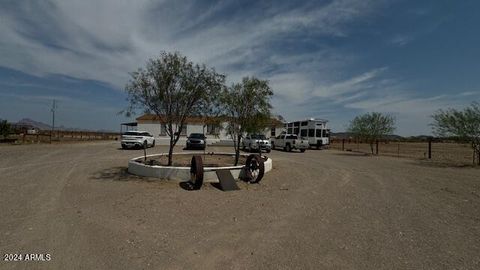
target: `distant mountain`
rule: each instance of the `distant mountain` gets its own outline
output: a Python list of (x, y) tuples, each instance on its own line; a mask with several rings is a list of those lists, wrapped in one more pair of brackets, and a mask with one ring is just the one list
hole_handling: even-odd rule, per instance
[(35, 121), (31, 119), (27, 118), (23, 118), (25, 119), (21, 119), (19, 122), (15, 123), (16, 125), (21, 126), (26, 126), (35, 128), (41, 130), (50, 130), (51, 128), (51, 126), (42, 122)]

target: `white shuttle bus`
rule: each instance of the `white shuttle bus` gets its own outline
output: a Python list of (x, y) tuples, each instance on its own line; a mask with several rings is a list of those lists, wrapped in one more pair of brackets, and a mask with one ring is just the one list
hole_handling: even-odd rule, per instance
[(317, 149), (328, 148), (330, 141), (330, 129), (328, 129), (327, 124), (328, 121), (323, 119), (315, 119), (311, 118), (306, 120), (286, 123), (284, 126), (287, 134), (295, 134), (308, 140), (309, 146)]

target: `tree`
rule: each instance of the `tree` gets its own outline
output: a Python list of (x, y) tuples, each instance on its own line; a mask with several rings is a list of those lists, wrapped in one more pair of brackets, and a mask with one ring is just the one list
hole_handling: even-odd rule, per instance
[(395, 129), (395, 120), (392, 116), (383, 114), (376, 112), (371, 112), (355, 117), (350, 123), (348, 130), (351, 133), (357, 138), (367, 141), (370, 145), (372, 155), (374, 152), (374, 148), (373, 146), (375, 142), (383, 137), (392, 133)]
[(216, 101), (224, 87), (225, 76), (217, 73), (212, 69), (208, 68), (204, 65), (192, 64), (186, 57), (181, 55), (177, 52), (171, 53), (162, 52), (159, 58), (148, 60), (145, 69), (141, 68), (131, 74), (131, 78), (126, 88), (130, 105), (127, 111), (127, 115), (134, 112), (138, 109), (142, 109), (146, 112), (152, 112), (156, 114), (161, 124), (166, 126), (166, 134), (170, 137), (168, 163), (169, 167), (172, 163), (172, 159), (173, 149), (180, 137), (181, 131), (184, 128), (186, 119), (191, 116), (203, 116), (212, 112)]
[(474, 102), (470, 105), (462, 110), (458, 110), (450, 108), (446, 110), (438, 110), (432, 117), (434, 121), (432, 125), (434, 133), (439, 136), (454, 136), (461, 140), (470, 142), (474, 152), (473, 159), (473, 163), (475, 163), (475, 156), (477, 156), (477, 162), (480, 166), (480, 105), (478, 102)]
[(238, 164), (240, 152), (240, 142), (244, 134), (248, 132), (253, 133), (264, 130), (268, 126), (270, 118), (270, 111), (272, 107), (270, 103), (270, 99), (273, 93), (267, 81), (258, 79), (254, 77), (244, 77), (241, 83), (235, 83), (223, 91), (222, 98), (226, 116), (227, 126), (226, 128), (234, 143), (235, 155), (235, 165)]
[(8, 122), (7, 120), (0, 120), (0, 135), (5, 139), (7, 139), (11, 131), (11, 126)]

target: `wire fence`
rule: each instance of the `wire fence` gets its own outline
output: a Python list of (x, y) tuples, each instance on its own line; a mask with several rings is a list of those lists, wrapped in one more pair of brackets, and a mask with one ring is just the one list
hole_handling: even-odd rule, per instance
[(18, 132), (14, 134), (10, 134), (7, 139), (3, 140), (6, 142), (27, 144), (28, 143), (43, 143), (68, 142), (83, 141), (106, 140), (118, 140), (120, 135), (119, 133), (107, 132), (101, 132), (79, 131), (59, 131), (38, 131), (32, 134), (27, 132)]
[[(470, 144), (464, 143), (433, 141), (412, 142), (392, 141), (378, 141), (373, 144), (373, 154), (403, 158), (424, 159), (429, 159), (435, 161), (459, 164), (471, 164), (476, 162), (478, 158)], [(333, 139), (330, 143), (330, 148), (345, 151), (350, 151), (371, 154), (371, 144), (357, 140), (349, 139)]]

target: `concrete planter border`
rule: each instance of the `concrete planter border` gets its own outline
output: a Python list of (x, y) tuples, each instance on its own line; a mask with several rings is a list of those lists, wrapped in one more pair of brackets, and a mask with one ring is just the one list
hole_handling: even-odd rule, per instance
[[(128, 172), (135, 175), (158, 178), (161, 180), (168, 180), (181, 182), (190, 180), (190, 167), (184, 167), (162, 166), (154, 165), (152, 166), (141, 163), (140, 160), (144, 159), (144, 156), (140, 156), (129, 160), (128, 167)], [(219, 182), (215, 170), (224, 170), (228, 169), (236, 180), (244, 174), (244, 165), (239, 166), (217, 167), (204, 167), (204, 182)], [(266, 173), (272, 170), (273, 166), (271, 157), (265, 161), (265, 173)], [(195, 152), (182, 152), (178, 153), (174, 153), (174, 155), (203, 155), (203, 153)], [(234, 156), (234, 153), (218, 152), (220, 153), (207, 153), (207, 155), (221, 155)], [(167, 153), (147, 155), (147, 157), (156, 157), (169, 155)], [(246, 157), (250, 155), (241, 153), (240, 155)]]

